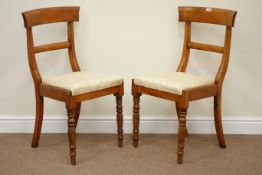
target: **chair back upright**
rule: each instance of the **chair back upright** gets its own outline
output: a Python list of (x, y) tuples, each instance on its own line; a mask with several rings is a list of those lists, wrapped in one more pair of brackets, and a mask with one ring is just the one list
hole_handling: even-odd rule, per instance
[[(58, 7), (44, 8), (23, 12), (22, 14), (24, 21), (24, 27), (26, 28), (27, 38), (27, 45), (28, 57), (30, 69), (34, 82), (36, 88), (38, 88), (42, 81), (41, 75), (38, 68), (35, 55), (42, 52), (57, 50), (62, 49), (68, 49), (70, 64), (73, 72), (80, 71), (76, 56), (75, 50), (74, 37), (74, 22), (79, 20), (79, 13), (80, 7), (74, 6), (69, 7)], [(67, 22), (67, 41), (37, 46), (34, 45), (32, 27), (40, 25), (53, 23), (57, 23), (60, 22)]]
[[(186, 6), (182, 7), (178, 7), (179, 13), (179, 22), (185, 22), (185, 27), (184, 42), (182, 56), (180, 63), (177, 69), (178, 72), (185, 72), (187, 67), (188, 62), (190, 53), (190, 49), (195, 49), (218, 53), (222, 54), (222, 58), (221, 63), (215, 78), (215, 83), (217, 84), (219, 89), (222, 87), (223, 82), (227, 69), (229, 61), (231, 41), (232, 27), (234, 27), (235, 19), (237, 12), (235, 11), (223, 9), (216, 8), (202, 7), (191, 7)], [(206, 23), (210, 24), (223, 25), (226, 27), (225, 33), (224, 46), (220, 46), (208, 44), (199, 43), (191, 41), (191, 22), (202, 23)]]

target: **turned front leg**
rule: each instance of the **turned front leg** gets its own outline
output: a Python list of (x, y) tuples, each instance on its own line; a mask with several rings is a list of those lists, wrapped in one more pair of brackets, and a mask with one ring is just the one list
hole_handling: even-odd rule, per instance
[(139, 121), (140, 119), (139, 114), (139, 110), (140, 96), (142, 95), (134, 95), (133, 98), (134, 105), (133, 106), (133, 143), (134, 147), (138, 147), (139, 133)]
[(117, 124), (118, 130), (117, 128), (118, 138), (118, 143), (119, 147), (122, 147), (123, 145), (123, 118), (122, 107), (123, 109), (122, 102), (122, 96), (118, 94), (114, 95), (116, 96), (116, 102), (117, 106), (116, 104), (117, 118)]
[[(178, 118), (179, 118), (179, 110), (178, 103), (176, 103), (176, 110)], [(188, 131), (186, 126), (186, 129), (185, 136), (188, 137)]]
[(70, 153), (71, 161), (71, 165), (76, 165), (76, 123), (77, 109), (75, 108), (67, 108), (68, 122), (68, 133), (69, 143)]
[(186, 121), (187, 109), (185, 108), (180, 108), (178, 113), (179, 115), (178, 120), (179, 118), (179, 123), (178, 138), (178, 142), (177, 161), (178, 164), (181, 164), (183, 160), (184, 148), (185, 139), (187, 130), (186, 127)]

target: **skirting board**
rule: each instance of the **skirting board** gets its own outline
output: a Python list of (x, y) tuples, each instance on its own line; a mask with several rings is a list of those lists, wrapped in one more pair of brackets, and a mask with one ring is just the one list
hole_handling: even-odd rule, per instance
[[(255, 117), (224, 117), (223, 122), (224, 134), (262, 134), (262, 117), (259, 116)], [(116, 133), (116, 123), (115, 116), (96, 116), (94, 117), (80, 116), (79, 122), (77, 128), (77, 133)], [(140, 120), (140, 133), (172, 134), (177, 133), (178, 127), (178, 123), (177, 118), (154, 116), (150, 116), (144, 117), (142, 116)], [(0, 116), (0, 133), (32, 133), (34, 126), (34, 116)], [(214, 134), (215, 130), (213, 118), (211, 116), (207, 117), (187, 117), (187, 126), (189, 133), (194, 134)], [(42, 133), (67, 133), (67, 120), (65, 116), (45, 116), (44, 119), (42, 129)], [(124, 117), (124, 133), (132, 133), (133, 126), (132, 121), (132, 116)]]

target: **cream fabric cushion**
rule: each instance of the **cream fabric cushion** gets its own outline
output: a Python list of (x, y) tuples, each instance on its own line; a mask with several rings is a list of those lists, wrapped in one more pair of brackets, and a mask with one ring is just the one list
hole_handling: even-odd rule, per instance
[(183, 90), (185, 90), (202, 86), (209, 85), (213, 84), (214, 82), (215, 81), (207, 77), (192, 74), (181, 72), (173, 72), (171, 73), (166, 73), (154, 75), (150, 75), (140, 76), (134, 79), (134, 83), (137, 85), (142, 86), (149, 88), (167, 92), (179, 95), (182, 95)]
[(123, 80), (119, 77), (117, 76), (98, 74), (86, 72), (73, 72), (66, 74), (52, 77), (44, 79), (43, 79), (42, 83), (46, 85), (50, 85), (56, 87), (62, 88), (71, 91), (72, 95), (74, 96), (90, 92), (104, 89), (119, 85), (121, 84)]

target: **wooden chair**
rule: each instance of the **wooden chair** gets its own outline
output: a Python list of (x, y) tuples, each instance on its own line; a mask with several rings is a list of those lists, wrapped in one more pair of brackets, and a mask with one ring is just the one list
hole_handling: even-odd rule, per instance
[[(185, 136), (187, 136), (186, 119), (187, 111), (190, 101), (196, 100), (209, 97), (214, 97), (214, 114), (216, 131), (219, 144), (220, 147), (225, 148), (226, 146), (223, 133), (221, 117), (221, 97), (223, 81), (227, 70), (230, 52), (232, 27), (234, 26), (235, 17), (237, 12), (229, 10), (215, 8), (197, 7), (178, 7), (179, 13), (179, 21), (185, 22), (185, 31), (182, 57), (176, 72), (157, 75), (140, 76), (132, 80), (132, 92), (134, 104), (133, 109), (133, 141), (134, 147), (138, 147), (139, 133), (139, 104), (141, 95), (145, 94), (169, 100), (175, 102), (179, 123), (177, 161), (180, 165), (183, 159)], [(190, 49), (195, 49), (219, 53), (222, 54), (222, 61), (214, 81), (213, 80), (202, 76), (185, 73), (188, 62), (190, 51)], [(226, 26), (224, 47), (194, 42), (191, 41), (191, 23), (194, 22), (216, 24)]]
[[(44, 97), (52, 98), (53, 99), (64, 102), (67, 110), (68, 120), (68, 134), (70, 145), (71, 164), (76, 165), (76, 128), (78, 121), (82, 101), (88, 100), (107, 95), (112, 94), (116, 97), (117, 109), (118, 143), (120, 147), (123, 145), (123, 128), (122, 101), (122, 97), (124, 94), (124, 89), (123, 80), (117, 76), (103, 75), (85, 72), (81, 72), (76, 57), (74, 41), (74, 22), (79, 20), (79, 13), (80, 7), (55, 7), (51, 8), (45, 8), (28, 11), (22, 13), (27, 35), (27, 44), (29, 65), (34, 82), (36, 103), (36, 112), (35, 125), (32, 143), (32, 147), (37, 147), (40, 136), (43, 117)], [(36, 54), (48, 51), (58, 50), (59, 49), (68, 49), (69, 59), (71, 67), (73, 72), (68, 74), (51, 77), (42, 79), (36, 61)], [(33, 38), (32, 27), (44, 24), (52, 23), (56, 23), (59, 22), (67, 22), (67, 30), (68, 40), (64, 42), (35, 46)]]

